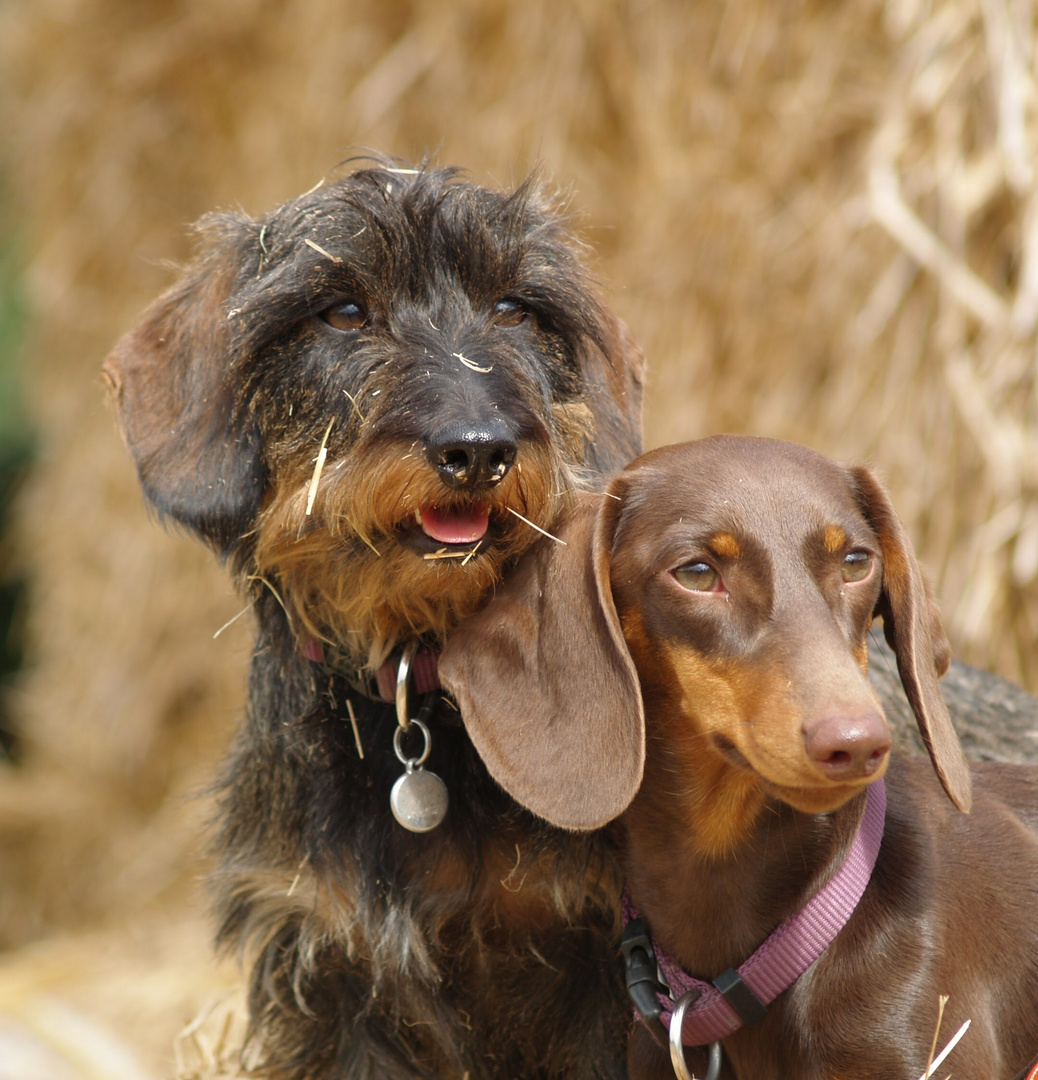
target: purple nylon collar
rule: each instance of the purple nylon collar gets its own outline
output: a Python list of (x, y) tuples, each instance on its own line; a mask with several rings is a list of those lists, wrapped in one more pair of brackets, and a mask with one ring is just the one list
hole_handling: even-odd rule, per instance
[[(843, 864), (801, 910), (784, 921), (737, 971), (762, 1004), (768, 1005), (817, 960), (850, 918), (869, 882), (881, 844), (884, 828), (886, 804), (885, 784), (881, 778), (867, 788), (866, 805), (861, 822)], [(690, 990), (700, 990), (700, 995), (686, 1010), (682, 1031), (685, 1046), (702, 1046), (726, 1038), (744, 1024), (740, 1016), (712, 984), (688, 975), (653, 942), (657, 963), (672, 992), (673, 999), (662, 992), (658, 996), (663, 1011), (662, 1022), (668, 1027), (675, 1002)], [(626, 923), (639, 916), (625, 891), (623, 915)]]

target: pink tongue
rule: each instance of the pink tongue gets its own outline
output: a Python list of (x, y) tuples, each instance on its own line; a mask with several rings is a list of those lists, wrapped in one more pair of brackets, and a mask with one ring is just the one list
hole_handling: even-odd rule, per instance
[(489, 521), (489, 510), (483, 503), (464, 508), (452, 507), (442, 508), (431, 506), (421, 507), (422, 529), (426, 535), (441, 543), (454, 544), (470, 543), (480, 540), (486, 533)]

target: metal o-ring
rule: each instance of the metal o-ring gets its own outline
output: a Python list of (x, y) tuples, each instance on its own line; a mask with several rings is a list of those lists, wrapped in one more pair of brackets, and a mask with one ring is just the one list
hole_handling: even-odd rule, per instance
[(393, 738), (393, 748), (398, 760), (406, 766), (409, 771), (418, 768), (425, 762), (429, 755), (431, 747), (431, 737), (428, 729), (422, 721), (415, 718), (409, 722), (418, 728), (422, 733), (424, 740), (424, 746), (422, 754), (416, 758), (408, 758), (404, 753), (401, 746), (401, 738), (407, 729), (401, 726), (395, 730)]
[(395, 696), (396, 711), (399, 727), (406, 730), (411, 722), (408, 712), (408, 687), (411, 665), (418, 648), (418, 640), (412, 640), (406, 644), (401, 655), (398, 667)]
[[(688, 990), (677, 1002), (671, 1017), (669, 1028), (669, 1044), (672, 1066), (678, 1080), (697, 1080), (689, 1071), (685, 1061), (683, 1039), (683, 1022), (686, 1011), (690, 1004), (700, 996), (696, 990)], [(710, 1046), (708, 1068), (703, 1080), (718, 1080), (721, 1069), (721, 1042), (715, 1041)]]

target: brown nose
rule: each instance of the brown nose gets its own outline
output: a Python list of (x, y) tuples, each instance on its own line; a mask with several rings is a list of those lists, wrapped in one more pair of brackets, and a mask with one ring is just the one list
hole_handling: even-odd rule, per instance
[(805, 744), (808, 756), (821, 770), (826, 777), (833, 781), (846, 781), (866, 778), (874, 774), (883, 766), (890, 749), (891, 742), (889, 729), (885, 720), (878, 712), (871, 711), (862, 713), (829, 715), (804, 729)]

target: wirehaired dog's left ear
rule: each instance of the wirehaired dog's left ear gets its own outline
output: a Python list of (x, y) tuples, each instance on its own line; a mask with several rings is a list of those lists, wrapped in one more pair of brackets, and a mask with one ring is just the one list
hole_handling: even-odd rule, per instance
[(219, 217), (219, 235), (209, 251), (188, 267), (182, 279), (147, 310), (140, 324), (121, 339), (104, 364), (104, 374), (115, 400), (122, 434), (135, 460), (142, 487), (158, 511), (193, 530), (223, 554), (251, 525), (260, 508), (265, 480), (259, 432), (253, 419), (238, 412), (233, 388), (240, 379), (231, 369), (227, 305), (243, 258), (244, 246), (253, 233), (250, 220), (226, 216)]
[(493, 777), (523, 806), (557, 826), (581, 831), (600, 827), (624, 811), (640, 785), (644, 763), (644, 715), (637, 673), (622, 634), (609, 583), (609, 554), (619, 503), (601, 494), (583, 498), (559, 529), (560, 544), (546, 540), (522, 559), (490, 602), (451, 633), (439, 662), (440, 679), (458, 701), (467, 731)]
[(596, 342), (585, 341), (580, 364), (585, 379), (587, 403), (595, 420), (595, 437), (588, 449), (588, 464), (604, 474), (620, 469), (641, 452), (642, 407), (645, 360), (642, 352), (623, 322), (614, 316), (604, 313), (602, 320), (603, 340)]
[(964, 812), (968, 812), (972, 802), (972, 783), (969, 767), (937, 682), (950, 663), (950, 649), (929, 584), (920, 569), (910, 541), (885, 491), (870, 471), (859, 467), (851, 470), (864, 511), (878, 537), (883, 559), (883, 586), (875, 613), (883, 618), (884, 635), (895, 653), (899, 675), (939, 780), (953, 803)]

